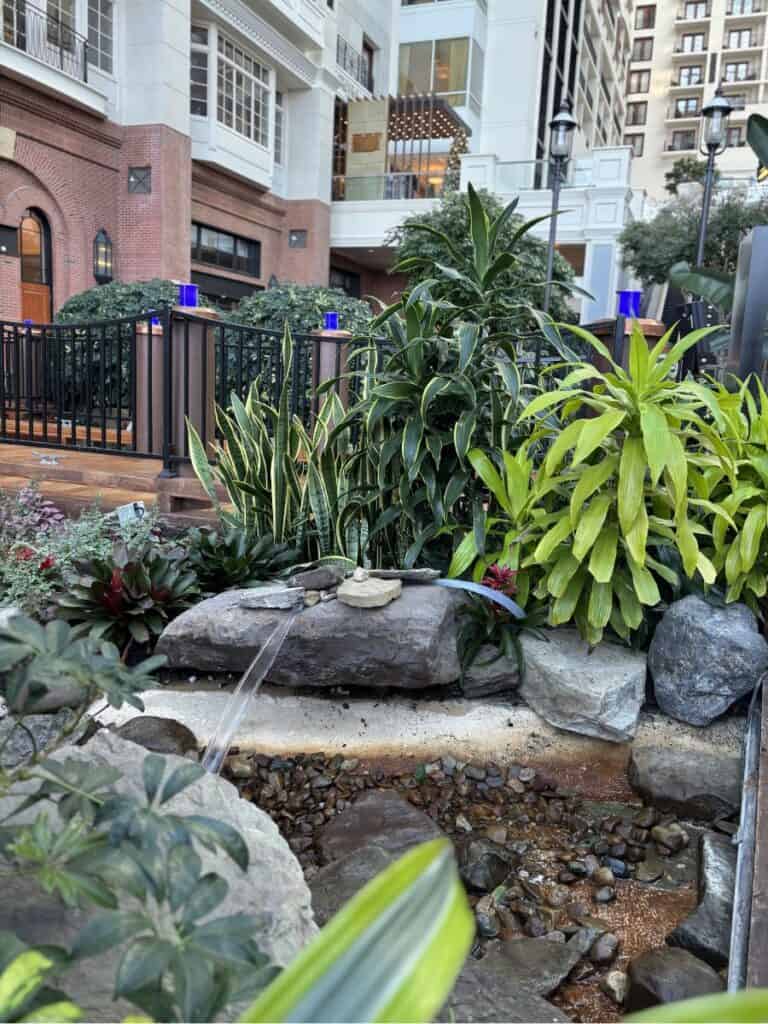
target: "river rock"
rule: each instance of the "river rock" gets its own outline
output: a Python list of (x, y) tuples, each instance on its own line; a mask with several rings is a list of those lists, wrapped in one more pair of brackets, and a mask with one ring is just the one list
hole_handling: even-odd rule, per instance
[(620, 1006), (624, 1003), (628, 991), (629, 983), (628, 975), (624, 972), (619, 970), (612, 970), (607, 973), (600, 983), (600, 990), (610, 997), (613, 1002)]
[(624, 1007), (629, 1012), (635, 1012), (661, 1004), (671, 1003), (722, 991), (724, 987), (723, 981), (711, 967), (686, 950), (668, 947), (663, 947), (645, 952), (631, 962), (628, 969), (629, 985)]
[(632, 747), (628, 769), (629, 780), (634, 789), (648, 802), (664, 810), (686, 817), (709, 820), (734, 813), (740, 807), (742, 783), (742, 757), (740, 753), (713, 744), (704, 757), (699, 751), (672, 748), (660, 744), (640, 745), (636, 742)]
[(179, 756), (198, 753), (198, 742), (196, 736), (188, 727), (173, 719), (147, 715), (141, 715), (130, 720), (115, 731), (121, 738), (139, 745), (150, 751), (160, 754), (173, 754)]
[(562, 729), (614, 742), (623, 742), (633, 738), (637, 727), (639, 712), (645, 696), (646, 660), (644, 655), (606, 642), (591, 651), (574, 629), (557, 629), (547, 632), (548, 640), (542, 640), (524, 632), (521, 637), (526, 667), (525, 678), (520, 693), (527, 703), (550, 724)]
[(714, 832), (704, 832), (700, 837), (699, 905), (667, 938), (668, 945), (681, 947), (688, 950), (717, 969), (727, 966), (729, 956), (737, 850), (728, 837)]
[[(293, 687), (365, 687), (418, 689), (455, 683), (461, 675), (457, 654), (455, 610), (462, 598), (440, 587), (405, 586), (400, 599), (383, 608), (372, 610), (352, 608), (338, 601), (323, 603), (299, 613), (268, 677), (270, 682)], [(170, 667), (219, 672), (244, 672), (281, 619), (282, 612), (268, 609), (254, 610), (242, 607), (243, 595), (252, 591), (230, 591), (205, 600), (182, 614), (167, 626), (157, 646), (157, 653), (167, 655)]]
[(353, 608), (370, 609), (382, 608), (401, 596), (402, 590), (402, 581), (398, 579), (379, 579), (373, 578), (359, 579), (353, 578), (344, 581), (337, 589), (337, 597), (338, 601)]
[(745, 604), (732, 604), (722, 608), (712, 606), (696, 595), (690, 595), (670, 606), (657, 627), (649, 651), (649, 667), (653, 681), (656, 699), (662, 711), (674, 718), (698, 726), (706, 725), (725, 712), (738, 699), (751, 692), (762, 673), (768, 669), (768, 643), (758, 631), (755, 616)]
[(401, 854), (411, 847), (419, 843), (443, 837), (444, 833), (429, 816), (412, 805), (393, 790), (379, 790), (373, 789), (368, 791), (323, 827), (318, 835), (318, 845), (324, 861), (333, 861), (365, 846), (375, 846), (391, 855)]
[(370, 881), (391, 863), (395, 855), (375, 845), (366, 845), (350, 852), (322, 868), (313, 876), (309, 883), (316, 922), (322, 928), (343, 905), (353, 897)]
[[(253, 935), (262, 950), (277, 964), (287, 965), (316, 933), (309, 892), (300, 865), (269, 816), (253, 804), (240, 798), (233, 784), (208, 773), (165, 805), (170, 812), (184, 816), (192, 814), (212, 816), (238, 829), (247, 843), (251, 860), (245, 874), (226, 856), (199, 848), (205, 870), (214, 870), (230, 884), (228, 894), (215, 913), (216, 917), (242, 912), (252, 915), (260, 922)], [(48, 895), (31, 879), (13, 878), (13, 899), (0, 901), (0, 930), (14, 931), (28, 944), (55, 942), (68, 947), (92, 915), (92, 911), (74, 911), (64, 907), (58, 899)], [(114, 980), (122, 946), (103, 955), (74, 964), (66, 973), (65, 988), (74, 1001), (84, 1008), (83, 1020), (106, 1022), (123, 1020), (129, 1009), (125, 1003), (113, 1003)], [(124, 776), (116, 785), (120, 792), (143, 795), (142, 768), (145, 750), (104, 729), (83, 747), (65, 747), (53, 756), (57, 761), (70, 758), (120, 769)], [(19, 797), (0, 799), (0, 816), (5, 817), (18, 802)], [(186, 759), (170, 756), (166, 758), (168, 771), (189, 763)], [(33, 807), (15, 820), (31, 821), (39, 811)], [(50, 803), (48, 809), (54, 831), (60, 825)]]
[(490, 892), (505, 881), (513, 867), (518, 865), (520, 859), (503, 847), (484, 837), (469, 837), (461, 841), (458, 850), (458, 858), (461, 876), (468, 888), (475, 891), (485, 893)]

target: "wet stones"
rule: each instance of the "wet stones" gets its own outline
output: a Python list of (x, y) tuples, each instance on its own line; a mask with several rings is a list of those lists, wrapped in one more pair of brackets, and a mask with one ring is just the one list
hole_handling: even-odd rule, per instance
[(517, 866), (520, 860), (502, 846), (484, 838), (467, 838), (461, 842), (458, 849), (459, 866), (462, 879), (471, 890), (487, 893), (504, 882), (513, 867)]
[(671, 1003), (722, 991), (725, 985), (717, 973), (707, 964), (683, 949), (664, 947), (646, 952), (632, 961), (628, 970), (629, 984), (624, 1007), (631, 1012), (639, 1011), (656, 1005)]
[(726, 966), (729, 955), (737, 850), (728, 837), (710, 832), (704, 832), (700, 839), (699, 906), (666, 938), (669, 944), (687, 949), (716, 969)]
[(589, 950), (588, 955), (591, 962), (599, 966), (605, 966), (613, 962), (616, 958), (618, 954), (620, 945), (619, 939), (612, 933), (606, 933), (597, 938)]

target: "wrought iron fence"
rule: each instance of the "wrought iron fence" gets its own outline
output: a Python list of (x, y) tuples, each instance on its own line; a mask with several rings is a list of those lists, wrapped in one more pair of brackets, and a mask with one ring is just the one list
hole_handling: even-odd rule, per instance
[(76, 31), (68, 19), (50, 10), (44, 10), (26, 0), (0, 0), (0, 38), (7, 44), (81, 81), (88, 82), (88, 40)]

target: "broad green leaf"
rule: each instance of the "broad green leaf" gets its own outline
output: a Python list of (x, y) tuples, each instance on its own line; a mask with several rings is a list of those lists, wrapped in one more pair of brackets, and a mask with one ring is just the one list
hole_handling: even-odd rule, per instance
[(550, 610), (550, 622), (552, 626), (563, 625), (572, 620), (586, 579), (586, 574), (582, 566), (571, 579), (563, 595), (556, 599)]
[(753, 988), (733, 993), (720, 993), (672, 1003), (667, 1003), (623, 1018), (626, 1024), (725, 1024), (764, 1024), (768, 1017), (768, 988)]
[(619, 409), (606, 412), (596, 418), (586, 420), (573, 456), (573, 464), (576, 465), (582, 462), (610, 436), (624, 421), (627, 415), (625, 410)]
[(432, 378), (428, 383), (424, 389), (421, 400), (420, 409), (421, 419), (427, 423), (427, 415), (430, 404), (437, 396), (449, 386), (450, 382), (448, 378), (436, 376)]
[(163, 974), (174, 955), (174, 947), (170, 942), (160, 941), (153, 938), (139, 938), (129, 945), (122, 957), (117, 972), (114, 996), (118, 998), (125, 996), (129, 997), (131, 992), (145, 987), (157, 981)]
[(628, 557), (628, 562), (636, 596), (641, 604), (652, 607), (659, 603), (661, 599), (657, 584), (652, 574), (647, 567), (639, 565)]
[(549, 476), (556, 472), (566, 453), (577, 445), (584, 429), (589, 422), (585, 419), (576, 419), (559, 432), (547, 455), (545, 462), (545, 471)]
[(71, 954), (76, 958), (81, 958), (102, 955), (114, 946), (148, 928), (150, 922), (143, 914), (129, 912), (116, 911), (100, 914), (89, 921), (77, 936)]
[(471, 444), (475, 429), (477, 420), (477, 413), (473, 410), (465, 410), (460, 416), (454, 427), (454, 443), (458, 458), (463, 465)]
[[(597, 539), (603, 527), (608, 512), (613, 502), (612, 494), (599, 494), (590, 504), (584, 513), (580, 516), (574, 536), (572, 552), (576, 559), (581, 562), (590, 550)], [(571, 523), (569, 518), (569, 528)]]
[(175, 769), (164, 784), (159, 803), (164, 804), (205, 775), (204, 769), (198, 764), (192, 763), (186, 765), (182, 765)]
[(626, 536), (631, 529), (640, 511), (640, 507), (644, 500), (644, 489), (647, 464), (642, 439), (634, 437), (625, 439), (621, 455), (619, 470), (618, 501), (618, 514), (622, 533)]
[(50, 959), (36, 950), (29, 949), (19, 955), (8, 965), (0, 976), (0, 1019), (7, 1020), (20, 1010), (41, 986), (54, 965)]
[(619, 455), (610, 455), (603, 458), (600, 463), (593, 466), (582, 466), (577, 484), (573, 491), (570, 504), (570, 513), (572, 525), (576, 526), (583, 505), (593, 494), (616, 474), (619, 464)]
[(768, 510), (765, 505), (761, 504), (751, 508), (743, 524), (741, 532), (740, 550), (742, 571), (748, 573), (753, 567), (759, 553), (761, 540), (766, 526), (766, 514)]
[(674, 264), (671, 268), (668, 275), (670, 282), (683, 291), (702, 298), (711, 303), (719, 309), (726, 313), (731, 312), (735, 294), (735, 275), (700, 267), (692, 267), (685, 261)]
[(602, 583), (611, 583), (617, 553), (618, 535), (618, 526), (614, 523), (609, 523), (601, 532), (592, 549), (589, 564), (589, 571), (596, 581)]
[(143, 780), (146, 795), (149, 802), (153, 802), (163, 778), (166, 765), (165, 759), (159, 755), (150, 753), (144, 757), (142, 766)]
[[(83, 1019), (83, 1011), (76, 1005), (68, 1000), (61, 1000), (38, 1006), (20, 1018), (19, 1024), (71, 1024), (76, 1024)], [(136, 1021), (147, 1021), (147, 1024), (152, 1024), (147, 1018), (136, 1018), (126, 1017), (122, 1024), (130, 1024), (131, 1020)]]
[(669, 430), (666, 418), (663, 413), (657, 406), (644, 404), (641, 408), (641, 426), (643, 441), (650, 473), (651, 483), (653, 487), (657, 485), (669, 457)]
[(459, 357), (459, 370), (463, 373), (467, 368), (471, 362), (477, 348), (479, 337), (479, 326), (472, 324), (467, 324), (462, 327), (459, 333), (460, 356)]
[(565, 552), (560, 557), (547, 577), (547, 588), (550, 594), (555, 597), (562, 597), (573, 577), (579, 569), (581, 562), (570, 552)]
[(408, 471), (414, 466), (421, 446), (421, 442), (423, 435), (423, 423), (420, 417), (412, 417), (407, 420), (403, 436), (401, 453), (405, 467)]
[(378, 1022), (422, 1022), (432, 1020), (448, 997), (470, 947), (474, 933), (474, 921), (461, 885), (449, 841), (437, 840), (413, 849), (362, 889), (278, 977), (241, 1019), (248, 1024), (291, 1021)]
[(613, 605), (613, 590), (610, 582), (602, 583), (592, 580), (587, 615), (589, 624), (593, 627), (599, 629), (605, 628), (609, 622)]
[(768, 119), (764, 116), (760, 114), (751, 114), (747, 123), (747, 140), (750, 146), (757, 157), (761, 167), (768, 167)]
[(488, 269), (489, 257), (489, 242), (490, 226), (489, 219), (481, 200), (471, 183), (468, 184), (467, 198), (470, 220), (470, 232), (472, 240), (475, 266), (478, 279), (482, 279)]
[(630, 338), (629, 353), (629, 374), (639, 391), (643, 390), (647, 381), (649, 370), (649, 353), (647, 343), (637, 322), (633, 320)]
[(527, 405), (519, 417), (519, 421), (529, 418), (557, 404), (563, 403), (567, 398), (587, 394), (584, 392), (578, 391), (568, 392), (564, 394), (557, 390), (553, 390), (539, 395), (530, 402)]
[(468, 459), (474, 470), (502, 508), (510, 515), (514, 514), (507, 490), (496, 468), (490, 458), (480, 449), (473, 449), (469, 452)]
[(624, 538), (628, 549), (633, 559), (640, 565), (646, 565), (646, 547), (649, 527), (647, 511), (644, 502), (640, 502), (638, 513), (632, 526)]
[(535, 562), (542, 564), (547, 562), (553, 551), (571, 535), (572, 529), (569, 517), (564, 515), (547, 531), (539, 542), (535, 550), (534, 555)]
[(448, 570), (448, 578), (459, 578), (466, 572), (475, 560), (478, 554), (476, 549), (474, 533), (470, 530), (465, 536), (455, 551)]

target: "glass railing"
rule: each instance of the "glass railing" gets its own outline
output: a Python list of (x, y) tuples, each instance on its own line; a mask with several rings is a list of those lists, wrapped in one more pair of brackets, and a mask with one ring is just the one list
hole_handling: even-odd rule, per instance
[(332, 178), (332, 200), (338, 202), (427, 199), (438, 198), (442, 195), (444, 180), (442, 175), (431, 173), (396, 172), (383, 175), (357, 176), (337, 175)]

